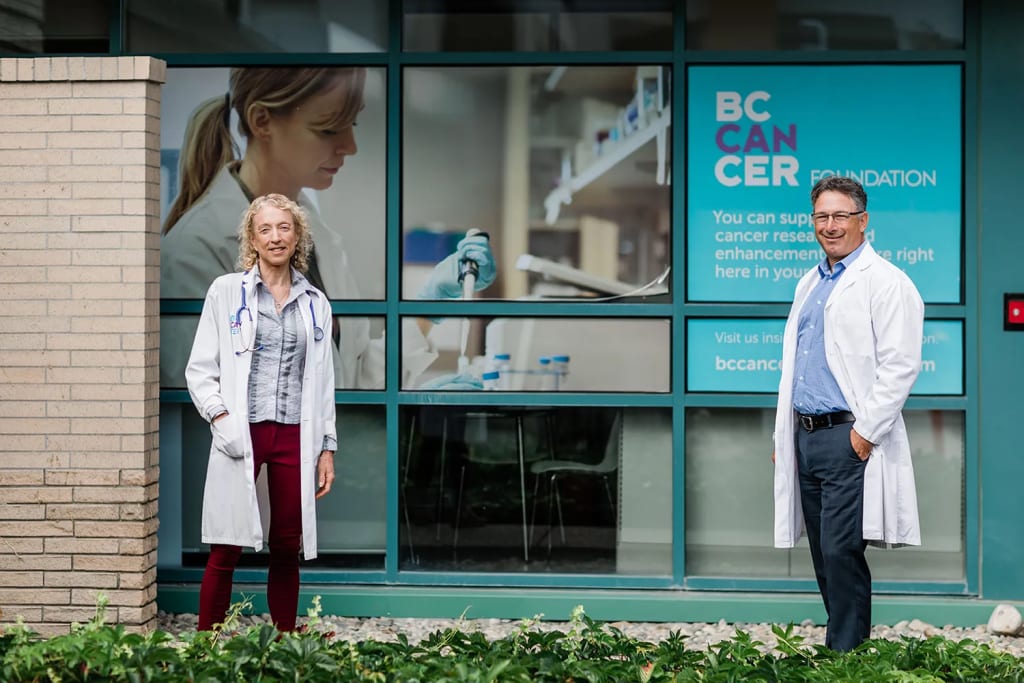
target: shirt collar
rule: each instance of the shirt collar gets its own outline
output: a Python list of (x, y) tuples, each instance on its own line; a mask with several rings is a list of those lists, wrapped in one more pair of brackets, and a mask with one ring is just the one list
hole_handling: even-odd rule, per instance
[[(300, 271), (293, 267), (290, 267), (291, 277), (291, 284), (293, 288), (308, 289), (309, 285), (306, 279)], [(262, 285), (263, 283), (259, 270), (258, 259), (257, 262), (253, 265), (252, 270), (255, 282)]]
[(832, 278), (837, 278), (856, 260), (863, 251), (867, 243), (865, 239), (856, 249), (841, 260), (830, 270), (827, 257), (822, 260), (818, 265), (818, 272), (821, 279)]

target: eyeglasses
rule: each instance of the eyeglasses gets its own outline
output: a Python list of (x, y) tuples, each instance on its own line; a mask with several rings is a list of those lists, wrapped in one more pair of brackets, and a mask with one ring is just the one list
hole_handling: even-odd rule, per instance
[(844, 225), (849, 221), (851, 217), (865, 213), (865, 211), (853, 211), (855, 212), (811, 213), (811, 219), (815, 226), (825, 226), (831, 218), (836, 225), (840, 226)]

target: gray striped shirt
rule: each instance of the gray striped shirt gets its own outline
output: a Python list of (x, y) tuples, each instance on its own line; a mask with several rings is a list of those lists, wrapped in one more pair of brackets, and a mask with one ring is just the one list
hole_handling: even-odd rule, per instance
[(299, 290), (293, 285), (289, 299), (279, 315), (276, 310), (273, 296), (261, 281), (257, 280), (258, 319), (255, 344), (258, 351), (253, 354), (248, 386), (249, 406), (249, 423), (272, 421), (284, 424), (298, 424), (301, 420), (301, 402), (302, 380), (305, 364), (306, 338), (296, 300)]

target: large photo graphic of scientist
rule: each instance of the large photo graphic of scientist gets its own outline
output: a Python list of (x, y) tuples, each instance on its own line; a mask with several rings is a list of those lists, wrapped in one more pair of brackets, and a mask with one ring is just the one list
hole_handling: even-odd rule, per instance
[[(220, 275), (237, 270), (237, 233), (240, 218), (253, 198), (273, 192), (292, 198), (308, 211), (314, 246), (307, 277), (332, 300), (382, 299), (385, 285), (385, 114), (383, 69), (356, 67), (238, 67), (229, 69), (176, 69), (169, 72), (163, 98), (162, 167), (165, 197), (162, 203), (161, 297), (167, 299), (203, 299), (211, 282)], [(338, 317), (332, 323), (325, 342), (333, 345), (337, 388), (384, 388), (384, 336), (364, 317)], [(420, 298), (444, 298), (458, 274), (458, 261), (469, 258), (479, 265), (478, 289), (494, 281), (494, 262), (486, 241), (468, 238), (459, 243), (456, 252), (439, 262)], [(166, 316), (162, 319), (161, 386), (184, 387), (184, 368), (195, 323), (191, 316)], [(402, 321), (402, 382), (412, 382), (437, 356), (426, 337), (432, 323), (421, 318)]]

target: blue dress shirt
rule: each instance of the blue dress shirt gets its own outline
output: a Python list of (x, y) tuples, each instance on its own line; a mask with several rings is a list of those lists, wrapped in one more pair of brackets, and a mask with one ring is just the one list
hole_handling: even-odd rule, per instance
[(825, 352), (824, 335), (824, 311), (826, 303), (840, 277), (865, 248), (863, 244), (829, 270), (827, 257), (817, 267), (820, 280), (807, 298), (799, 314), (796, 359), (793, 384), (793, 406), (798, 413), (816, 415), (850, 410), (837, 383), (828, 366)]

